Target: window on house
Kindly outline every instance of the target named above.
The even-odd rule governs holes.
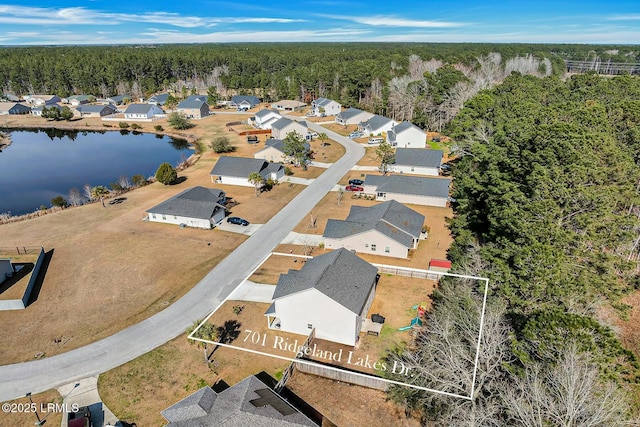
[[[390,253],[390,246],[385,246],[385,253]]]
[[[377,247],[377,245],[375,244],[371,244],[371,249],[372,251],[376,251]]]
[[[154,214],[152,214],[152,218],[155,219],[156,219],[156,215]]]
[[[366,242],[364,246],[366,247],[364,248],[367,248],[369,247],[369,244],[367,243]]]
[[[177,220],[177,216],[174,215],[174,219]]]
[[[163,220],[166,220],[166,215],[163,214],[162,217]]]
[[[307,325],[308,329],[312,329],[313,327],[313,325],[311,324],[309,324]]]
[[[414,167],[412,165],[411,169],[412,173],[414,171]]]

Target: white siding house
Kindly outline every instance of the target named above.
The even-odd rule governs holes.
[[[271,138],[265,142],[265,148],[259,151],[254,154],[254,158],[259,159],[263,159],[272,162],[276,162],[295,163],[295,159],[285,154],[283,146],[284,145],[283,140]],[[307,143],[305,143],[305,147],[308,153],[310,149],[310,145]]]
[[[130,104],[125,111],[124,114],[125,119],[134,120],[150,120],[155,117],[164,116],[164,111],[158,106],[154,104]]]
[[[427,135],[425,131],[407,121],[401,123],[394,126],[393,129],[387,132],[388,142],[393,146],[405,148],[425,148]]]
[[[354,108],[350,108],[337,114],[335,118],[336,123],[343,125],[358,124],[369,119],[374,116],[374,114],[358,109]]]
[[[207,229],[213,228],[216,224],[223,220],[226,214],[226,210],[224,206],[226,202],[226,194],[221,190],[198,186],[187,189],[173,197],[147,210],[148,220],[152,222],[158,222],[177,225],[185,224],[186,226]]]
[[[285,139],[287,135],[291,133],[296,132],[305,138],[307,134],[307,127],[300,123],[284,117],[276,121],[271,125],[272,133],[272,137],[275,139]]]
[[[255,127],[265,130],[270,129],[273,123],[282,118],[282,116],[276,111],[268,109],[264,109],[256,113],[253,119]]]
[[[344,248],[361,253],[365,253],[400,258],[407,258],[410,249],[416,249],[422,234],[422,229],[425,219],[423,215],[393,200],[370,207],[352,206],[349,214],[346,220],[329,219],[323,235],[325,247],[329,249]]]
[[[377,268],[368,263],[346,249],[339,249],[308,260],[300,271],[293,270],[281,275],[273,295],[273,303],[265,313],[269,328],[307,336],[314,327],[316,338],[353,346],[357,343],[362,326],[375,296],[377,280]]]
[[[277,180],[284,177],[284,166],[280,163],[271,163],[265,160],[259,159],[254,159],[230,156],[221,156],[218,160],[210,173],[212,183],[219,183],[224,184],[254,187],[253,183],[249,182],[248,177],[251,173],[256,172],[260,174],[265,180]]]
[[[430,177],[420,177],[401,175],[390,175],[385,176],[373,175],[367,175],[363,186],[365,194],[374,194],[377,200],[385,201],[388,200],[394,200],[402,203],[441,207],[446,207],[449,197],[450,179]]]
[[[395,163],[390,166],[390,171],[398,173],[420,175],[438,176],[442,161],[443,153],[441,150],[433,150],[421,148],[396,148]]]
[[[359,130],[366,136],[383,135],[390,131],[397,123],[396,121],[379,115],[374,115],[374,116],[365,121],[360,122],[358,126]]]
[[[323,114],[326,116],[335,116],[341,112],[341,104],[336,101],[330,99],[324,98],[320,98],[313,100],[311,105],[312,109],[312,113],[317,116],[321,116]]]

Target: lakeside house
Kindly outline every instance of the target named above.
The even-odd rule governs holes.
[[[131,120],[150,120],[157,117],[164,117],[165,115],[164,111],[158,106],[154,104],[129,104],[127,108],[124,113],[124,118]]]
[[[161,203],[147,210],[148,220],[152,222],[156,222],[179,225],[184,224],[186,226],[205,229],[211,229],[226,217],[226,195],[224,191],[217,189],[197,186],[185,190]]]
[[[284,166],[280,163],[272,163],[265,160],[230,156],[221,156],[216,163],[210,172],[211,182],[215,183],[254,187],[253,183],[249,182],[248,177],[251,173],[256,172],[260,174],[265,181],[270,179],[275,181],[284,177]]]
[[[44,105],[36,106],[38,107],[33,107],[31,110],[31,114],[35,116],[41,117],[43,112],[43,109],[46,108],[49,110],[52,109],[56,109],[61,112],[62,108],[57,104],[53,104],[48,106]]]
[[[61,98],[56,95],[46,94],[37,94],[33,95],[27,95],[25,98],[26,102],[35,106],[49,106],[61,102]]]
[[[207,96],[203,95],[192,95],[187,98],[178,104],[177,111],[182,114],[189,119],[201,119],[209,115],[209,106],[206,101]]]
[[[357,343],[363,324],[374,298],[378,279],[377,268],[360,258],[349,250],[341,248],[307,260],[301,270],[290,270],[285,274],[281,274],[273,296],[273,302],[265,314],[269,328],[306,336],[315,328],[315,338],[353,346]]]
[[[75,108],[75,112],[82,117],[96,117],[98,118],[107,116],[117,113],[117,107],[111,104],[91,104],[89,105],[81,105]]]
[[[394,200],[390,200],[372,207],[352,206],[348,216],[345,220],[329,219],[323,234],[325,248],[330,249],[343,248],[360,253],[367,253],[384,256],[400,258],[408,258],[409,250],[417,248],[425,220],[423,215]]]
[[[32,109],[28,106],[21,103],[13,102],[0,102],[0,115],[11,115],[30,114]]]
[[[266,140],[265,147],[254,154],[254,158],[259,159],[263,159],[272,162],[295,163],[295,159],[285,154],[284,149],[284,144],[283,140],[271,138]],[[307,152],[310,150],[310,143],[305,143],[304,145]]]

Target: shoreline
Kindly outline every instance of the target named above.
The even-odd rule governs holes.
[[[9,134],[5,132],[0,131],[0,152],[4,149],[8,147],[12,144],[12,140]]]

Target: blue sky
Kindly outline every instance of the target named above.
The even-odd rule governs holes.
[[[227,0],[147,1],[143,2],[114,0],[4,2],[0,1],[0,45],[87,44],[173,43],[327,41],[486,42],[640,44],[640,1],[479,1],[440,1],[339,0],[257,1]]]

